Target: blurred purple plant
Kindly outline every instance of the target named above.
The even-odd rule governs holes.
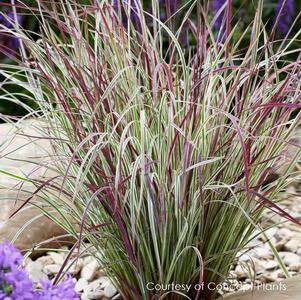
[[[70,300],[79,300],[79,296],[78,295],[75,291],[75,286],[70,275],[69,275],[66,280],[54,287],[51,282],[50,280],[45,281],[41,283],[42,287],[42,291],[38,292],[38,296],[37,296],[36,300],[59,300],[63,299]]]
[[[212,3],[212,8],[214,16],[218,13],[222,6],[225,4],[226,0],[213,0]],[[221,12],[217,19],[216,20],[214,24],[214,28],[215,30],[219,30],[221,28],[225,12]]]
[[[10,55],[12,55],[16,49],[18,49],[20,45],[20,43],[19,39],[11,34],[5,33],[0,33],[0,38],[1,46],[0,46],[4,51],[6,53]],[[15,20],[14,14],[11,10],[10,12],[0,14],[0,29],[3,25],[4,28],[13,29],[16,22],[20,26],[22,26],[22,23],[23,19],[21,15],[17,15]]]
[[[285,34],[288,32],[293,22],[294,14],[294,0],[279,0],[275,9],[275,23],[279,14],[279,21],[278,19],[277,29],[280,33]],[[282,6],[284,8],[281,10]]]
[[[22,262],[22,257],[21,253],[8,243],[5,242],[0,245],[0,299],[9,300],[30,300],[35,299],[35,297],[33,289],[33,285],[27,274],[25,270],[20,266]]]
[[[172,15],[177,11],[178,5],[178,0],[165,0],[166,9],[170,12],[171,16]]]
[[[26,271],[21,265],[23,259],[21,253],[10,244],[4,241],[0,246],[0,300],[62,300],[60,299],[69,300],[79,300],[79,296],[75,291],[75,287],[71,277],[69,275],[66,280],[55,286],[53,286],[52,282],[49,280],[41,282],[42,290],[33,290],[33,284]]]
[[[114,0],[113,7],[117,14],[121,13],[122,23],[125,28],[129,27],[128,26],[128,17],[127,13],[130,4],[130,18],[131,22],[136,30],[141,33],[141,21],[139,15],[138,6],[139,8],[137,1],[139,0]]]
[[[160,8],[164,8],[162,9],[162,13],[160,18],[162,22],[164,22],[171,16],[175,14],[178,8],[180,0],[159,0],[159,2]]]

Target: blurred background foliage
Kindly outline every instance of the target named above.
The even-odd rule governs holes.
[[[281,18],[279,18],[279,24],[275,34],[280,41],[287,34],[292,35],[298,31],[301,27],[299,15],[301,11],[301,0],[264,0],[263,21],[269,31],[271,31],[275,22],[277,13],[282,4],[284,7]],[[18,53],[19,43],[16,39],[1,32],[1,25],[13,28],[13,25],[8,20],[8,18],[14,19],[10,1],[0,1],[0,63],[7,63],[14,64],[18,63]],[[238,40],[245,29],[253,20],[257,5],[258,0],[232,0],[232,25],[236,24],[237,28],[235,32],[234,38]],[[27,1],[15,1],[17,8],[17,21],[20,26],[33,34],[39,31],[38,20],[29,9],[36,7],[37,1],[25,0]],[[158,0],[160,4],[161,14],[161,20],[164,21],[175,11],[187,3],[186,0]],[[22,116],[27,112],[18,105],[1,100],[0,105],[0,114],[15,116]],[[226,0],[200,0],[203,6],[208,12],[211,20]],[[0,94],[22,92],[19,87],[3,85],[4,78],[0,73]],[[180,24],[186,9],[184,9],[172,19],[172,22],[166,24]],[[191,45],[191,34],[184,32],[182,36],[182,45],[188,44]],[[151,9],[151,0],[143,0],[143,5],[144,9],[150,11]],[[92,0],[77,0],[78,5],[88,5]],[[252,32],[248,32],[242,44],[242,51],[244,46],[248,44],[248,38]],[[215,28],[222,26],[222,12],[221,17],[216,20]],[[197,13],[191,15],[192,22],[197,22]],[[293,47],[296,48],[301,47],[301,42],[297,41]],[[297,20],[292,30],[288,32],[295,20]],[[27,99],[22,99],[23,102],[32,105]],[[118,0],[112,0],[112,4],[116,4]]]

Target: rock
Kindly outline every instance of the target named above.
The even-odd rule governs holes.
[[[300,272],[301,274],[301,264],[300,263],[298,264],[293,264],[289,266],[289,270],[292,271]]]
[[[77,282],[75,286],[75,291],[77,292],[81,292],[83,291],[85,287],[87,287],[89,283],[88,282],[86,279],[82,278],[80,278]]]
[[[301,281],[301,276],[295,276],[295,277],[272,284],[274,285],[265,286],[265,288],[257,289],[245,292],[238,292],[224,297],[223,300],[281,300],[285,299],[290,300],[300,300],[301,290],[300,279]]]
[[[42,264],[43,267],[46,267],[44,266],[54,264],[54,260],[51,257],[47,255],[48,256],[42,256],[38,258],[37,259],[36,261]]]
[[[46,265],[43,269],[44,272],[48,275],[54,275],[58,273],[60,271],[61,267],[62,266],[55,264],[51,264],[53,265]]]
[[[265,271],[265,265],[264,261],[254,258],[253,258],[249,264],[250,268],[253,269],[254,267],[256,274],[259,274]]]
[[[99,265],[95,258],[91,261],[86,265],[84,265],[81,271],[81,278],[83,278],[87,280],[88,281],[90,281],[94,279],[97,272],[99,268]]]
[[[88,293],[85,292],[81,294],[81,300],[89,300]]]
[[[273,255],[270,249],[262,246],[263,247],[258,247],[254,248],[253,252],[252,250],[252,255],[257,258],[264,259],[272,259],[273,257]]]
[[[284,245],[284,250],[292,252],[296,252],[295,253],[300,249],[301,249],[301,237],[297,238],[293,238]]]
[[[104,270],[102,269],[98,269],[95,276],[97,278],[104,277],[105,275]]]
[[[270,261],[266,261],[264,264],[264,268],[269,271],[272,270],[277,269],[278,267],[278,263],[274,260],[268,260]]]
[[[61,235],[66,232],[48,218],[43,216],[37,208],[27,206],[17,214],[11,218],[10,217],[21,205],[25,199],[29,198],[36,189],[35,185],[28,182],[22,182],[19,180],[0,173],[0,203],[1,207],[0,218],[0,240],[5,239],[10,241],[15,238],[17,233],[23,228],[13,245],[21,250],[30,250],[41,242]],[[30,137],[27,136],[41,137],[45,136],[37,128],[41,129],[46,126],[42,121],[32,120],[26,120],[15,125],[7,124],[0,124],[0,162],[1,170],[23,177],[30,176],[31,179],[43,179],[53,177],[55,173],[43,166],[50,158],[53,153],[49,140]],[[31,201],[43,201],[37,194]],[[47,244],[48,247],[58,245],[58,243]],[[43,247],[47,247],[44,243]]]
[[[251,260],[251,257],[249,253],[243,253],[239,252],[237,255],[237,259],[238,258],[240,262],[247,262]]]
[[[267,241],[266,236],[270,241],[273,237],[274,238],[275,235],[278,230],[278,228],[274,227],[269,228],[268,230],[264,231],[265,235],[265,236],[261,235],[260,234],[259,239],[264,242],[266,242]]]
[[[282,228],[281,228],[277,231],[275,235],[278,240],[286,239],[287,240],[291,239],[294,235],[294,233],[288,228],[284,227]]]
[[[103,290],[106,286],[110,284],[110,282],[108,278],[104,276],[104,277],[99,278],[93,281],[89,284],[89,289],[90,291]]]
[[[285,239],[281,239],[281,240],[275,243],[274,246],[277,251],[283,251],[284,249],[284,247],[287,242],[287,240]]]
[[[269,283],[272,282],[278,281],[282,278],[284,278],[283,275],[282,270],[278,270],[271,272],[262,274],[260,278],[261,280],[261,281]]]
[[[284,264],[288,266],[297,264],[301,263],[301,257],[298,255],[294,253],[290,252],[279,252],[279,255],[282,260],[283,260]]]
[[[93,300],[102,299],[103,295],[104,297],[104,292],[102,291],[91,291],[93,292],[88,292],[87,294],[87,298]]]
[[[41,263],[36,261],[32,261],[28,263],[26,267],[27,272],[31,280],[35,283],[37,283],[41,281],[47,280],[48,278],[46,274],[42,272],[42,269],[43,267]]]
[[[243,279],[244,279],[251,276],[248,275],[254,276],[254,269],[253,271],[250,267],[250,271],[247,267],[243,267],[239,264],[240,265],[237,265],[234,271],[234,272],[237,276],[237,278],[242,280]],[[251,273],[251,274],[248,273],[252,272]]]
[[[48,252],[47,254],[51,257],[54,262],[54,264],[61,265],[64,263],[64,256],[62,254],[55,252]]]
[[[83,259],[79,258],[76,258],[75,261],[70,262],[68,266],[67,267],[69,273],[73,276],[77,275],[82,269],[83,267]],[[70,265],[70,269],[69,267]]]
[[[33,261],[30,257],[26,257],[23,261],[23,264],[21,264],[25,267],[30,263],[34,262]]]
[[[104,293],[105,297],[110,298],[112,298],[116,293],[117,295],[117,290],[112,284],[108,284],[104,289]]]

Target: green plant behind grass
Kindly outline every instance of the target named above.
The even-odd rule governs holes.
[[[219,283],[225,279],[238,251],[246,247],[256,229],[264,208],[273,210],[289,220],[298,222],[276,204],[278,193],[299,176],[293,168],[300,157],[300,147],[292,145],[291,137],[300,120],[300,61],[285,62],[286,55],[301,50],[289,48],[294,40],[286,41],[279,46],[270,39],[261,20],[261,1],[252,26],[252,34],[249,47],[244,55],[239,54],[239,42],[232,44],[231,38],[235,30],[230,29],[230,10],[228,6],[227,33],[217,42],[202,8],[189,4],[200,13],[199,27],[191,27],[192,33],[197,39],[196,46],[185,52],[178,41],[179,30],[172,32],[158,17],[138,10],[142,31],[136,31],[132,23],[124,27],[108,1],[100,1],[87,7],[79,6],[70,0],[55,3],[51,10],[40,5],[41,39],[37,42],[31,41],[24,32],[19,32],[25,45],[23,70],[27,73],[28,87],[48,124],[56,155],[49,167],[55,169],[59,176],[41,184],[38,191],[47,203],[61,215],[49,215],[82,243],[85,239],[93,245],[95,255],[118,288],[124,299],[134,300],[167,299],[214,299],[217,293],[206,288],[209,282]],[[199,291],[150,291],[148,283],[163,284],[202,284],[206,287]],[[266,179],[280,167],[286,166],[283,175],[271,183]],[[285,152],[289,145],[295,147],[294,156],[288,161]],[[144,18],[153,18],[153,27],[147,28]],[[163,35],[169,35],[169,46],[163,45]],[[80,225],[80,233],[71,225],[75,222]],[[190,10],[186,4],[187,18]],[[153,8],[159,4],[153,1]]]

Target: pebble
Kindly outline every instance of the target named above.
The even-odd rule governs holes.
[[[77,292],[81,292],[83,291],[85,287],[87,287],[89,283],[88,282],[86,279],[82,278],[80,278],[77,282],[75,286],[75,291]]]
[[[293,238],[284,245],[284,249],[287,251],[294,252],[296,253],[300,248],[301,250],[301,237],[299,238]]]
[[[254,272],[251,268],[250,270],[247,268],[243,267],[239,264],[240,265],[237,265],[234,271],[234,272],[237,276],[238,279],[247,279],[245,278],[249,277],[249,272],[254,273]],[[255,274],[250,274],[253,275]]]
[[[301,272],[301,264],[300,263],[298,264],[293,264],[289,266],[289,270],[292,271]]]
[[[81,277],[87,280],[88,281],[90,281],[94,279],[97,272],[99,268],[99,265],[95,258],[93,260],[86,265],[84,265],[81,271]]]
[[[282,260],[283,260],[284,264],[288,266],[297,264],[301,263],[301,257],[298,255],[294,253],[290,252],[279,252],[279,255]]]
[[[28,263],[26,267],[28,274],[31,280],[35,283],[37,283],[41,281],[41,280],[44,281],[48,279],[48,276],[44,273],[42,271],[43,266],[42,265],[40,262],[36,261],[32,261]]]
[[[87,295],[88,299],[94,300],[95,299],[100,299],[104,296],[104,292],[102,291],[91,291],[93,292],[88,292]]]
[[[264,265],[264,266],[267,271],[276,270],[274,269],[278,268],[279,265],[278,264],[275,260],[268,260],[270,261],[266,261]]]
[[[52,265],[47,265],[43,268],[43,272],[47,274],[48,275],[54,275],[58,273],[60,271],[61,267],[60,265],[54,264],[50,264]]]
[[[273,258],[273,255],[270,249],[263,247],[255,247],[253,253],[254,253],[254,257],[259,258],[265,259],[269,259]]]
[[[104,292],[105,297],[110,298],[112,298],[116,293],[117,295],[117,291],[116,289],[112,284],[109,284],[105,287]]]
[[[83,259],[79,258],[80,259],[75,259],[75,260],[70,262],[67,266],[68,272],[73,276],[77,275],[82,269],[84,265],[83,263]]]
[[[275,237],[280,240],[284,239],[288,240],[292,238],[294,235],[294,233],[289,229],[285,227],[284,227],[280,229],[276,232]]]
[[[48,256],[43,256],[38,258],[36,261],[41,263],[44,268],[45,266],[48,265],[54,264],[54,261],[50,256],[46,255]]]
[[[52,259],[54,263],[54,264],[61,265],[64,263],[64,256],[59,253],[53,252],[48,252],[48,254]]]

